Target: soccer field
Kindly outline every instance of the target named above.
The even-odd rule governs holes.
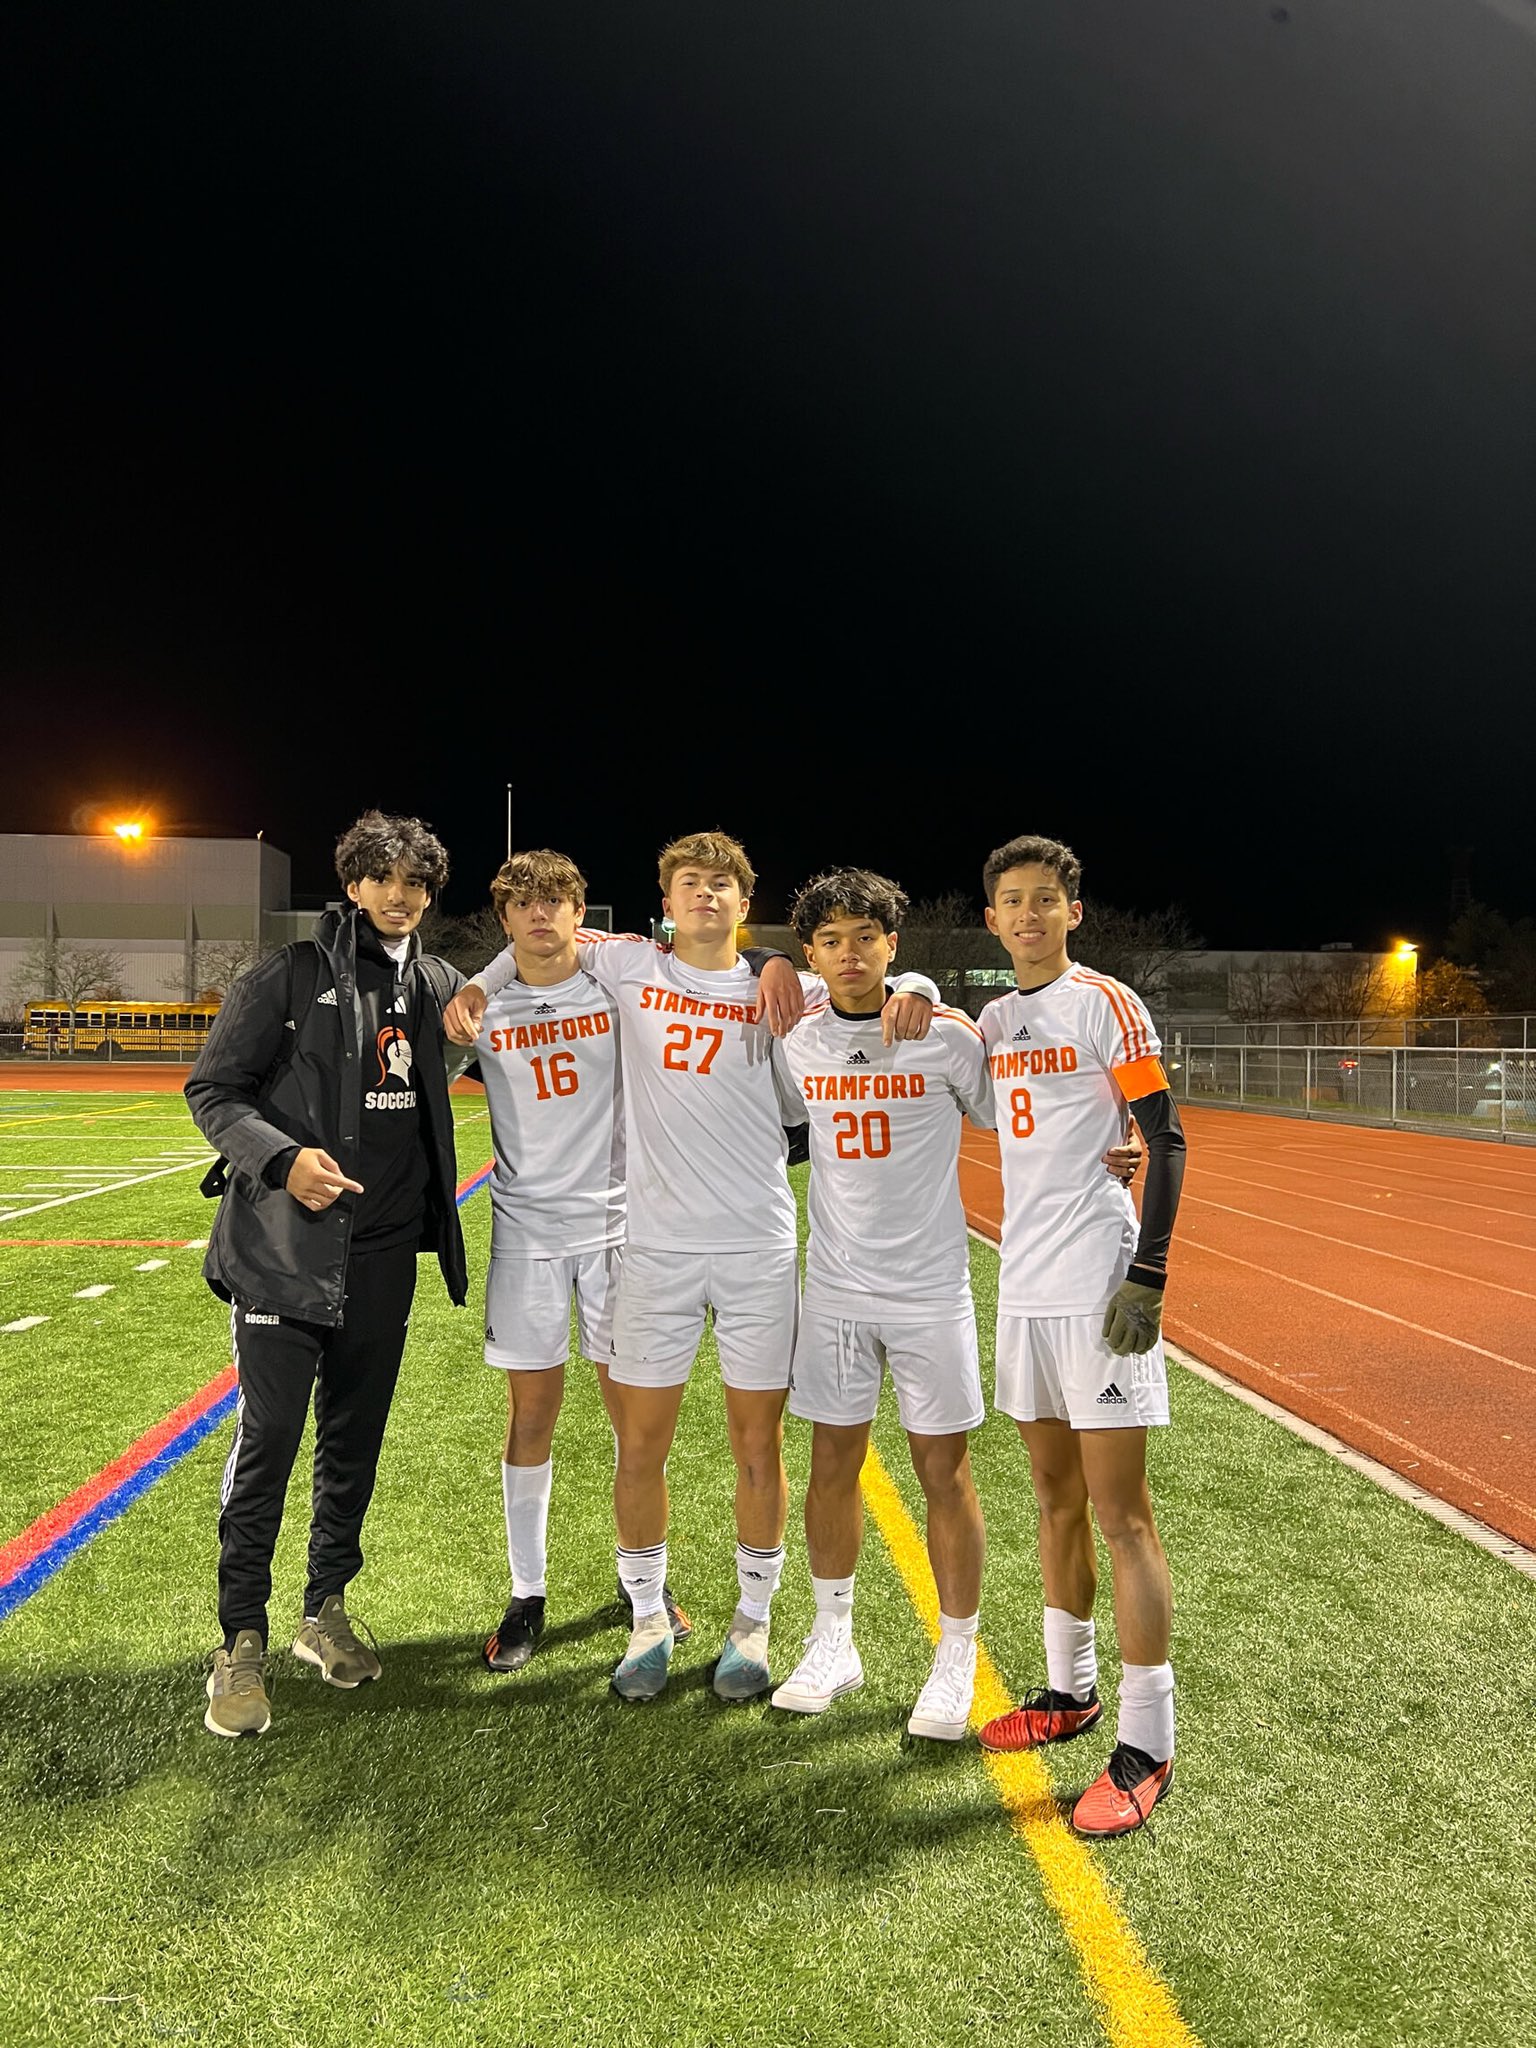
[[[575,1368],[556,1441],[548,1635],[524,1676],[492,1678],[477,1655],[506,1598],[499,1462],[505,1395],[481,1359],[478,1315],[452,1311],[427,1260],[353,1605],[380,1639],[383,1681],[347,1695],[278,1654],[271,1733],[257,1742],[217,1743],[202,1728],[224,1422],[48,1576],[37,1567],[70,1514],[17,1541],[229,1365],[227,1314],[200,1280],[205,1149],[177,1097],[7,1093],[0,1096],[0,1751],[7,1853],[0,1871],[0,2040],[17,2043],[546,2044],[1037,2044],[1520,2044],[1536,2034],[1536,1768],[1529,1734],[1536,1600],[1529,1582],[1188,1372],[1173,1372],[1174,1428],[1153,1439],[1153,1483],[1175,1576],[1181,1747],[1174,1793],[1143,1832],[1097,1849],[1069,1837],[1054,1807],[1104,1764],[1111,1727],[1043,1757],[988,1761],[976,1746],[906,1745],[902,1728],[929,1661],[919,1496],[892,1410],[881,1417],[856,1615],[867,1685],[818,1720],[719,1704],[707,1676],[735,1600],[732,1480],[717,1377],[696,1368],[673,1458],[673,1582],[696,1624],[660,1702],[626,1707],[606,1686],[626,1636],[614,1599],[609,1430],[590,1378]],[[981,1631],[1001,1691],[1042,1681],[1031,1496],[1016,1432],[994,1417],[973,1452],[991,1541]],[[809,1430],[789,1423],[790,1558],[775,1613],[775,1669],[788,1669],[813,1613],[798,1522]],[[296,1625],[307,1505],[302,1453],[275,1566],[274,1646]],[[461,1177],[490,1156],[483,1105],[457,1098]],[[997,1256],[976,1243],[972,1269],[987,1359]],[[463,1206],[473,1272],[483,1277],[490,1213],[483,1193]],[[1099,1631],[1107,1698],[1118,1679],[1106,1581]]]

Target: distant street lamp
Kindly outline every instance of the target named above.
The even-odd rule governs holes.
[[[124,843],[140,841],[144,836],[145,826],[142,820],[116,822],[111,828],[114,835]]]

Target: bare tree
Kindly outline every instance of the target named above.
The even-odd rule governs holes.
[[[192,999],[201,1002],[222,1001],[236,981],[264,957],[266,951],[251,938],[225,941],[200,941],[195,944],[190,978]],[[167,982],[167,986],[182,988],[184,982],[179,978],[175,983]]]
[[[1329,1023],[1349,1023],[1368,1017],[1391,1014],[1401,1009],[1402,990],[1380,957],[1338,952],[1320,962],[1297,955],[1285,956],[1280,963],[1282,1002],[1286,1017]]]
[[[45,1001],[56,997],[58,965],[61,943],[56,937],[43,937],[34,940],[21,955],[11,973],[8,983],[9,992],[18,1002]]]
[[[1265,954],[1257,957],[1248,968],[1232,970],[1229,982],[1228,1013],[1235,1022],[1262,1023],[1278,1018],[1281,1013],[1282,964],[1273,955]]]
[[[1167,1014],[1173,995],[1174,970],[1181,956],[1200,946],[1181,908],[1175,904],[1150,913],[1122,909],[1095,902],[1085,905],[1084,920],[1072,942],[1072,954],[1097,971],[1132,987],[1152,1011]]]
[[[897,970],[926,973],[937,983],[943,1000],[963,1007],[966,969],[982,964],[988,957],[990,943],[971,899],[963,891],[953,891],[936,898],[923,899],[911,907],[902,927],[895,966]]]
[[[23,955],[11,977],[12,990],[25,1000],[53,1000],[72,1012],[88,997],[121,999],[127,969],[121,955],[107,948],[83,947],[54,937],[37,939]]]
[[[419,931],[423,950],[444,958],[466,975],[474,974],[507,945],[506,935],[489,904],[483,904],[463,917],[454,917],[431,906],[424,916]]]

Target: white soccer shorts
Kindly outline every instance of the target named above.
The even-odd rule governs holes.
[[[903,1428],[914,1435],[949,1435],[979,1428],[985,1416],[974,1315],[932,1324],[847,1319],[805,1309],[795,1350],[788,1412],[812,1422],[846,1426],[872,1422],[877,1409],[885,1368],[888,1364]]]
[[[488,1364],[504,1370],[532,1371],[553,1369],[565,1363],[569,1353],[571,1303],[574,1292],[581,1354],[590,1360],[607,1361],[611,1351],[615,1297],[624,1254],[620,1245],[562,1258],[492,1257],[487,1280],[485,1357]]]
[[[995,1408],[1019,1421],[1062,1420],[1078,1431],[1164,1425],[1169,1421],[1166,1367],[1161,1337],[1146,1353],[1117,1356],[1102,1338],[1103,1308],[1088,1315],[1036,1318],[997,1314]]]
[[[794,1247],[770,1247],[758,1252],[703,1254],[664,1252],[627,1246],[615,1313],[610,1378],[624,1386],[669,1387],[686,1383],[711,1310],[724,1384],[742,1390],[783,1390],[789,1383],[799,1311],[798,1259]]]

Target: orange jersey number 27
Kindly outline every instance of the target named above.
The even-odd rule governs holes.
[[[684,1024],[671,1024],[667,1028],[663,1059],[664,1066],[675,1071],[692,1071],[702,1075],[708,1075],[713,1060],[723,1041],[723,1034],[720,1030],[702,1026],[695,1027]],[[695,1041],[704,1049],[695,1055],[693,1048]]]

